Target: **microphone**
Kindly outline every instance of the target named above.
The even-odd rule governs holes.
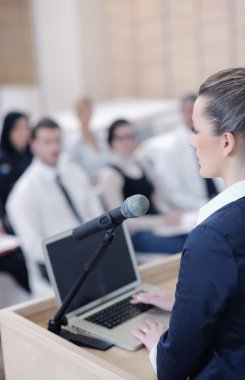
[[[80,226],[72,230],[72,234],[74,238],[78,240],[102,230],[114,227],[122,223],[125,219],[139,217],[143,215],[148,211],[149,207],[149,200],[145,196],[140,194],[136,194],[126,199],[121,206],[110,211],[106,212],[98,217],[80,225]]]

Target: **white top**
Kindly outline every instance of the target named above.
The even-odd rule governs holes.
[[[237,200],[245,196],[245,179],[230,186],[221,193],[219,194],[200,209],[197,222],[197,225],[201,223],[211,215],[221,208],[228,204]],[[150,352],[149,355],[152,366],[157,371],[156,361],[157,353],[157,343]]]
[[[153,168],[157,176],[162,197],[171,206],[179,210],[196,210],[203,206],[208,200],[206,187],[204,179],[200,176],[198,163],[193,148],[188,144],[191,136],[191,131],[185,125],[181,125],[172,132],[158,136],[145,144],[145,148],[141,150],[140,154],[144,157],[144,150],[148,160],[150,160]],[[223,182],[219,179],[215,179],[215,183],[219,191],[224,190]]]
[[[17,183],[10,195],[7,204],[7,211],[11,222],[17,234],[20,238],[26,254],[34,260],[43,262],[43,255],[41,249],[40,243],[43,238],[77,226],[78,222],[71,211],[60,189],[55,182],[55,177],[58,172],[64,185],[69,193],[77,209],[84,221],[91,219],[103,212],[102,208],[86,176],[80,169],[73,165],[60,162],[58,168],[52,167],[47,165],[35,159]]]
[[[200,209],[199,214],[197,220],[197,225],[201,223],[206,219],[212,214],[224,206],[241,198],[245,196],[245,180],[242,180],[230,186],[221,193],[219,194]]]
[[[102,207],[87,178],[80,168],[70,163],[61,160],[57,168],[49,166],[35,159],[17,182],[8,199],[6,208],[12,225],[16,233],[20,239],[21,245],[29,263],[44,262],[44,259],[41,247],[41,241],[44,238],[77,226],[79,224],[72,212],[62,192],[55,181],[55,177],[58,172],[64,185],[69,193],[79,213],[84,221],[86,221],[97,216],[103,212]]]

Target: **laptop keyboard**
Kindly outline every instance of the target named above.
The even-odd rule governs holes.
[[[111,329],[144,312],[148,310],[154,306],[147,304],[140,304],[134,305],[130,303],[131,296],[127,298],[114,304],[87,318],[86,320],[96,324],[101,325],[104,327]]]

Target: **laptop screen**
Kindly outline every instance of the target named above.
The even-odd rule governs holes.
[[[121,225],[115,229],[115,237],[111,244],[107,249],[101,260],[95,269],[90,273],[68,309],[67,313],[71,313],[76,310],[84,311],[109,299],[120,294],[124,291],[129,290],[139,282],[139,276],[132,244],[128,233],[125,226]],[[80,240],[75,240],[72,234],[72,229],[63,233],[44,239],[43,246],[47,267],[50,279],[55,291],[58,303],[61,304],[64,300],[67,294],[81,276],[85,265],[97,247],[104,237],[105,231],[100,231],[90,236]]]

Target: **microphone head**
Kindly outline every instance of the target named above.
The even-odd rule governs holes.
[[[122,215],[126,218],[130,218],[139,217],[143,215],[148,211],[149,207],[149,200],[144,195],[138,194],[133,195],[133,196],[126,198],[121,207],[121,211]]]

